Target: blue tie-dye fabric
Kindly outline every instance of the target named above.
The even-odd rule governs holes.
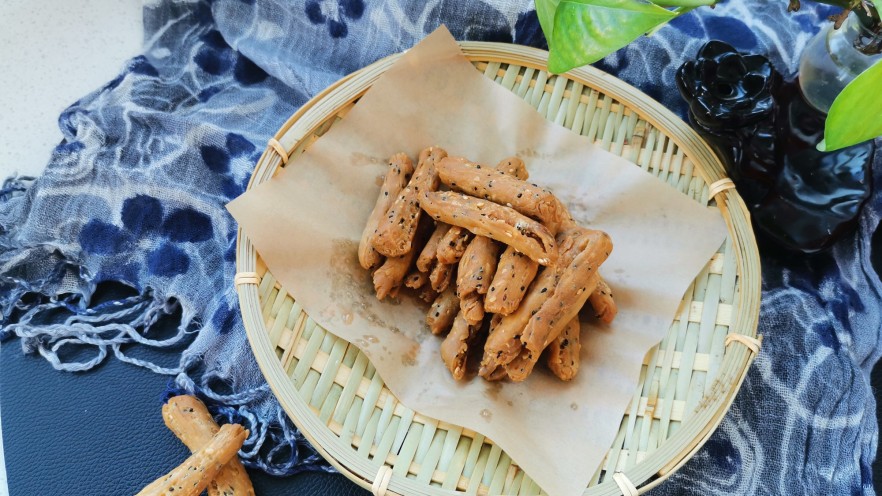
[[[221,418],[247,423],[253,433],[242,452],[247,463],[275,474],[288,474],[307,469],[329,469],[290,424],[263,381],[246,342],[233,286],[235,225],[222,206],[242,191],[267,140],[301,104],[340,77],[389,54],[406,49],[444,22],[458,39],[505,41],[544,47],[531,1],[401,0],[368,3],[361,0],[220,0],[210,1],[161,1],[146,5],[144,54],[131,60],[115,80],[67,108],[58,121],[64,136],[42,178],[8,180],[0,192],[0,328],[5,339],[18,336],[25,352],[39,352],[58,369],[87,370],[110,355],[175,377],[174,388],[201,393]],[[763,259],[763,300],[760,327],[766,342],[732,408],[705,447],[654,494],[873,494],[870,467],[876,452],[877,426],[868,373],[879,357],[882,286],[870,263],[870,239],[882,211],[882,198],[875,194],[863,214],[858,232],[826,254],[812,258]],[[709,38],[720,38],[743,50],[767,54],[784,74],[794,74],[801,49],[830,12],[805,6],[801,13],[786,14],[786,1],[728,1],[712,9],[699,9],[597,64],[683,115],[685,108],[674,88],[674,70]],[[133,288],[130,294],[110,300],[94,293],[99,284],[119,282]],[[177,332],[162,334],[170,318],[182,321]]]

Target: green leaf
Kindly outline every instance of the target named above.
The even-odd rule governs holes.
[[[819,151],[832,151],[850,146],[882,135],[882,68],[882,62],[877,62],[849,83],[835,99],[826,118],[824,139],[818,146]]]
[[[550,47],[552,43],[552,36],[554,24],[554,16],[560,0],[535,0],[535,6],[539,22],[549,46]]]
[[[653,28],[674,18],[677,14],[643,0],[562,0],[555,11],[553,37],[550,43],[549,70],[554,73],[561,73],[580,66],[592,63],[621,48]]]

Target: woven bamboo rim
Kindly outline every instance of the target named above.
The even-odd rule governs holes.
[[[721,210],[730,236],[689,288],[665,340],[647,354],[635,394],[602,467],[593,476],[584,495],[627,495],[645,492],[664,481],[694,455],[713,432],[729,408],[762,342],[756,334],[760,295],[760,269],[758,253],[747,210],[726,176],[721,163],[697,134],[672,113],[636,89],[590,66],[557,77],[546,72],[547,51],[499,43],[461,42],[462,50],[478,71],[525,99],[547,118],[592,138],[598,145],[635,163],[699,202]],[[315,325],[267,269],[248,238],[240,230],[237,245],[237,288],[247,335],[258,364],[286,412],[315,448],[345,476],[376,494],[536,494],[541,490],[493,442],[474,432],[424,416],[401,405],[384,385],[367,358],[355,347]],[[248,188],[265,181],[346,115],[359,98],[400,55],[392,55],[342,79],[306,103],[278,131],[259,160]]]

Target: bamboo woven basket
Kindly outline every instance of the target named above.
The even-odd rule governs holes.
[[[460,46],[478,71],[524,99],[549,120],[592,138],[601,147],[632,162],[701,204],[719,208],[728,226],[729,238],[689,287],[665,339],[646,355],[638,384],[615,441],[583,494],[588,495],[626,495],[642,493],[661,483],[684,464],[706,441],[728,410],[761,344],[756,335],[760,295],[760,270],[758,254],[747,211],[711,150],[683,121],[651,99],[618,79],[588,66],[557,77],[546,71],[547,52],[520,46],[466,41]],[[365,356],[356,347],[317,326],[269,272],[248,238],[239,232],[236,283],[247,335],[260,368],[287,413],[315,448],[345,476],[377,494],[428,495],[455,494],[540,494],[540,488],[493,442],[478,433],[425,416],[402,405],[387,388]],[[282,126],[258,162],[248,188],[268,180],[291,159],[297,156],[346,114],[370,86],[399,56],[394,54],[344,78],[308,102]]]

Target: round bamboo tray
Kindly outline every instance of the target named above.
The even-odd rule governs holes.
[[[675,115],[638,90],[590,66],[557,76],[546,72],[547,52],[520,46],[466,41],[460,46],[477,71],[526,100],[547,119],[593,139],[601,147],[628,160],[703,205],[719,208],[728,225],[729,237],[688,289],[665,339],[646,355],[639,381],[616,438],[583,494],[589,495],[641,494],[662,482],[686,462],[710,436],[728,410],[760,346],[756,334],[760,295],[760,268],[757,249],[745,205],[725,177],[723,166],[700,137]],[[268,271],[246,235],[238,233],[236,282],[247,335],[260,368],[288,415],[318,451],[343,474],[376,494],[540,494],[540,488],[494,443],[478,433],[425,416],[402,405],[387,388],[365,356],[354,346],[318,326]],[[308,102],[282,126],[256,165],[249,188],[267,180],[347,114],[373,82],[399,57],[394,55],[345,77]]]

